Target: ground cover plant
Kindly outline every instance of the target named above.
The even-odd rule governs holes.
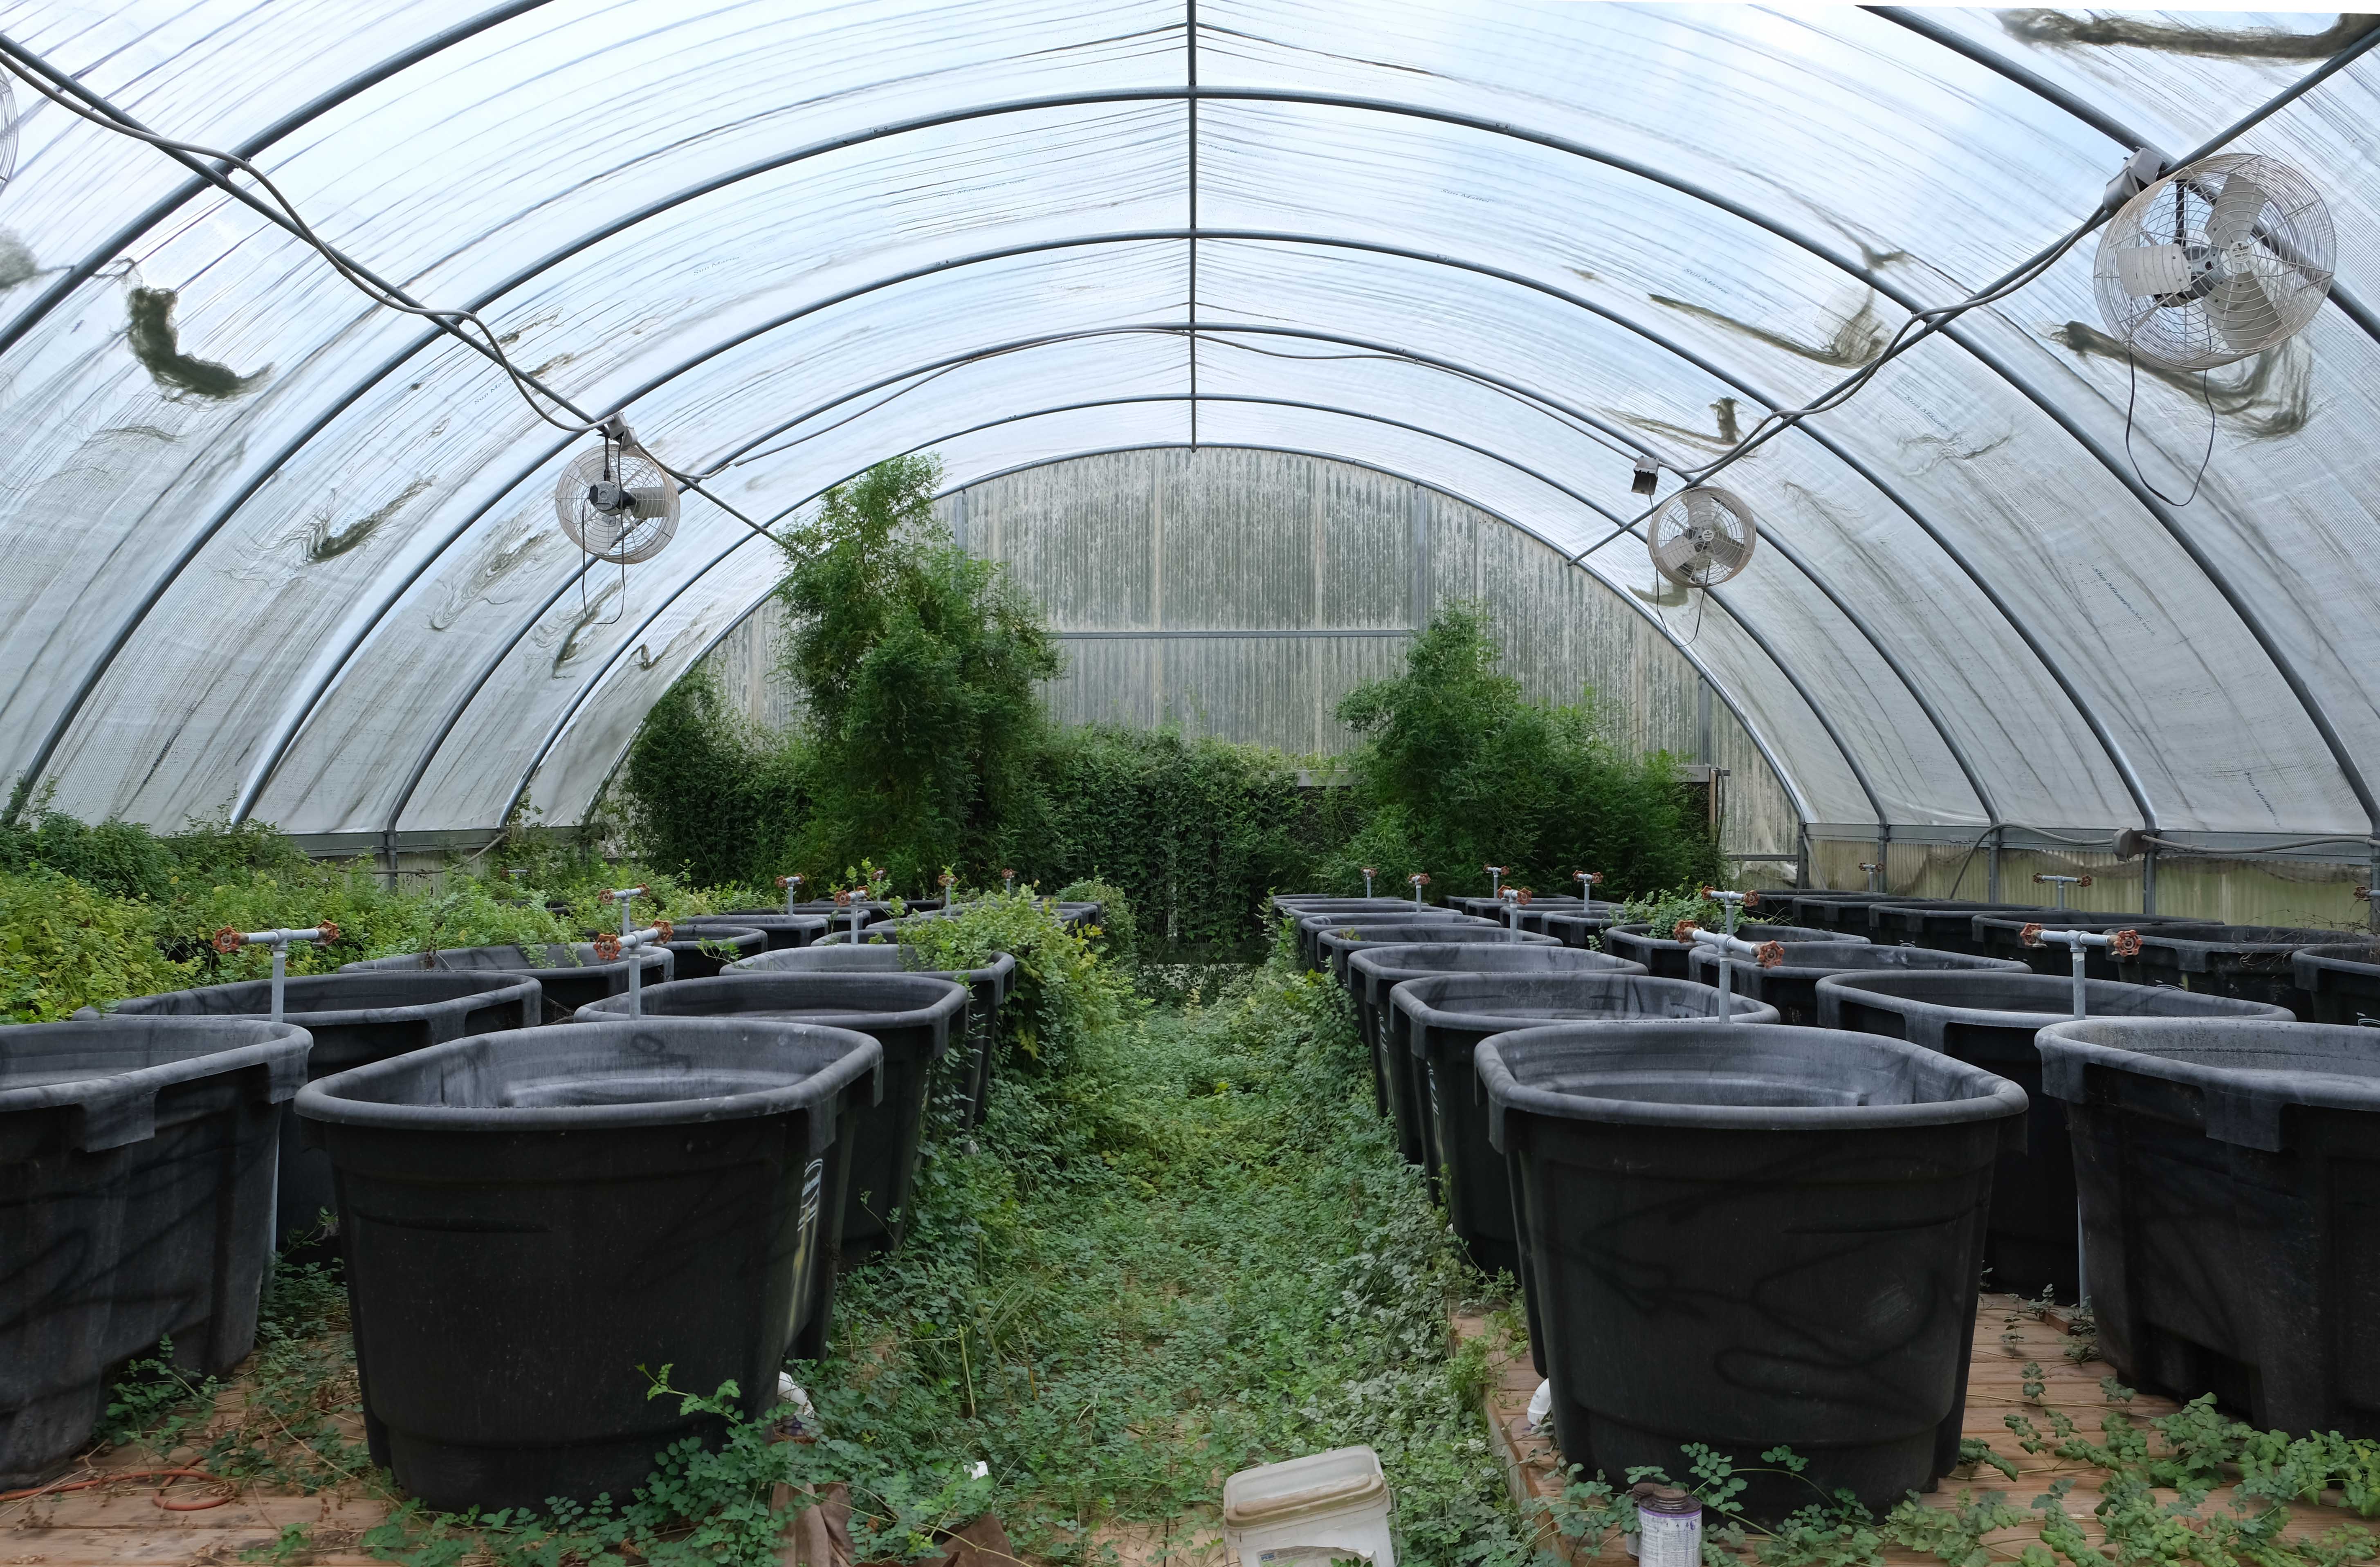
[[[261,947],[222,953],[212,944],[216,931],[337,925],[336,941],[291,946],[289,973],[322,973],[360,959],[466,945],[568,942],[618,928],[618,910],[601,902],[602,889],[642,882],[651,893],[636,905],[639,917],[684,916],[775,901],[773,891],[698,885],[676,873],[637,864],[609,864],[579,848],[521,838],[501,844],[474,869],[455,866],[435,880],[392,886],[370,864],[312,862],[265,826],[198,823],[183,833],[161,834],[122,821],[88,825],[51,810],[0,825],[0,1022],[55,1022],[83,1007],[176,989],[266,976],[272,960]]]
[[[969,898],[956,918],[919,926],[921,965],[955,967],[1013,951],[1020,980],[988,1121],[970,1134],[944,1111],[930,1136],[907,1246],[845,1278],[832,1358],[794,1367],[816,1405],[808,1442],[786,1442],[738,1388],[686,1389],[650,1367],[650,1394],[727,1417],[720,1444],[676,1443],[634,1495],[529,1514],[433,1515],[395,1495],[353,1439],[357,1389],[335,1269],[281,1264],[268,1296],[257,1351],[231,1397],[173,1370],[164,1352],[134,1367],[109,1409],[108,1439],[154,1460],[246,1484],[380,1496],[396,1504],[388,1521],[359,1532],[296,1524],[249,1560],[301,1562],[315,1549],[355,1547],[406,1567],[769,1567],[807,1485],[846,1487],[861,1561],[938,1561],[949,1531],[990,1510],[1029,1561],[1097,1562],[1115,1545],[1195,1561],[1225,1475],[1241,1466],[1356,1441],[1378,1450],[1397,1498],[1402,1560],[1419,1566],[1553,1567],[1552,1544],[1609,1552],[1636,1525],[1628,1483],[1674,1477],[1705,1501],[1707,1567],[1882,1567],[1887,1549],[1928,1555],[1951,1567],[2338,1567],[2375,1558],[2369,1534],[2351,1525],[2289,1538],[2284,1503],[2333,1496],[2354,1514],[2380,1516],[2380,1442],[2263,1432],[2226,1418],[2204,1398],[2167,1417],[2135,1418],[2112,1380],[2096,1439],[2025,1381],[2029,1404],[2005,1418],[2014,1450],[2069,1465],[2033,1498],[1996,1488],[2017,1464],[1972,1439],[1948,1507],[1909,1500],[1877,1515],[1838,1495],[1765,1525],[1742,1514],[1745,1477],[1801,1471],[1790,1450],[1739,1455],[1690,1445],[1668,1472],[1577,1476],[1542,1516],[1510,1505],[1477,1410],[1494,1350],[1524,1354],[1511,1302],[1493,1313],[1500,1335],[1448,1345],[1449,1309],[1490,1305],[1369,1106],[1366,1063],[1338,987],[1299,968],[1285,940],[1267,963],[1171,1007],[1148,1002],[1101,932],[1070,933],[1030,891]],[[2062,1500],[2086,1476],[2101,1486],[2098,1540],[2066,1517]]]
[[[933,463],[913,456],[884,464],[829,495],[817,518],[791,541],[779,594],[790,615],[776,662],[803,712],[783,735],[747,724],[705,672],[689,674],[654,707],[638,734],[614,792],[641,857],[700,883],[766,884],[789,872],[820,879],[866,856],[891,869],[900,890],[930,891],[943,867],[978,884],[1011,869],[1045,887],[1094,876],[1125,890],[1146,922],[1148,943],[1187,956],[1247,957],[1262,941],[1255,913],[1275,890],[1357,893],[1367,865],[1391,893],[1415,870],[1430,873],[1434,898],[1486,891],[1488,863],[1509,866],[1513,883],[1566,893],[1578,869],[1600,870],[1610,896],[1718,881],[1721,866],[1706,823],[1667,754],[1634,758],[1618,747],[1591,689],[1566,705],[1536,704],[1501,666],[1492,622],[1476,605],[1447,605],[1409,648],[1404,673],[1350,692],[1336,711],[1363,739],[1345,757],[1302,759],[1165,729],[1053,725],[1042,717],[1038,687],[1062,667],[1045,620],[996,564],[968,556],[932,516]]]

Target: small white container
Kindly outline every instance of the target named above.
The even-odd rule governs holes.
[[[1358,1445],[1235,1473],[1226,1480],[1223,1494],[1224,1539],[1240,1567],[1279,1567],[1354,1558],[1378,1567],[1394,1567],[1395,1554],[1390,1529],[1391,1497],[1376,1452]]]

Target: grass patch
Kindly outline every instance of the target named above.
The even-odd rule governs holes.
[[[994,1508],[1025,1549],[1061,1560],[1097,1560],[1093,1536],[1114,1522],[1192,1527],[1212,1517],[1225,1476],[1248,1465],[1357,1442],[1378,1450],[1397,1498],[1404,1560],[1416,1563],[1525,1561],[1524,1537],[1470,1394],[1480,1371],[1449,1356],[1447,1304],[1483,1289],[1369,1105],[1369,1067],[1339,988],[1278,959],[1206,996],[1075,1039],[1060,1070],[1012,1071],[1001,1083],[974,1153],[946,1140],[924,1174],[908,1245],[850,1277],[838,1301],[838,1357],[808,1375],[828,1435],[808,1460],[819,1475],[854,1481],[856,1498],[988,1464]]]

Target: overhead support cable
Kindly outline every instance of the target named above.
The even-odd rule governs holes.
[[[1948,27],[1925,12],[1903,6],[1870,6],[1863,9],[1951,51],[2036,95],[2123,147],[2129,152],[2144,149],[2163,152],[2134,128],[2109,113],[2014,60]],[[2380,43],[2380,26],[2374,26],[2332,55],[2321,65],[2206,140],[2199,149],[2175,161],[2174,166],[2184,166],[2226,147]],[[2380,318],[2334,275],[2326,297],[2368,335],[2380,342]]]
[[[1347,95],[1305,93],[1274,90],[1224,89],[1130,90],[1110,93],[1062,94],[1039,100],[1028,100],[1001,105],[979,105],[944,115],[928,116],[926,120],[909,123],[902,127],[885,128],[837,139],[830,145],[849,145],[873,139],[880,134],[895,134],[902,128],[917,128],[921,123],[950,123],[957,119],[972,118],[993,113],[1014,112],[1028,107],[1046,107],[1067,103],[1103,103],[1136,101],[1168,96],[1182,96],[1189,99],[1213,98],[1232,101],[1301,103],[1397,113],[1450,124],[1466,126],[1499,135],[1512,136],[1517,139],[1588,157],[1719,205],[1720,207],[1792,240],[1846,270],[1867,278],[1898,302],[1904,302],[1890,285],[1876,278],[1866,269],[1855,267],[1826,248],[1810,243],[1805,237],[1797,237],[1766,215],[1707,192],[1695,191],[1686,184],[1664,173],[1568,142],[1563,139],[1529,131],[1502,122],[1495,122],[1423,105],[1396,104],[1386,101],[1366,100]],[[2325,714],[2320,711],[2309,689],[2285,665],[2277,665],[2278,652],[2268,638],[2259,637],[2266,652],[2277,659],[2277,666],[2281,667],[2285,680],[2289,684],[2327,743],[2331,744],[2335,759],[2339,759],[2352,787],[2368,801],[2368,792],[2364,788],[2360,774],[2338,745]],[[227,181],[211,176],[203,166],[192,165],[197,171],[261,212],[265,208]],[[2037,403],[2044,401],[2011,375],[2006,368],[1987,358],[1985,362]],[[73,708],[78,709],[89,695],[88,687],[79,695]],[[55,744],[44,747],[41,765],[45,766],[48,754],[54,751]],[[58,733],[62,735],[65,723],[71,722],[72,711],[62,716]],[[805,150],[795,156],[813,155],[828,146]],[[744,518],[732,507],[724,508],[751,526],[748,518]],[[687,198],[688,192],[671,199],[664,205]],[[2104,453],[2095,453],[2112,468],[2112,461]],[[2325,70],[2336,69],[2345,62],[2336,61]],[[2205,562],[2194,550],[2191,552],[2204,567]],[[707,182],[708,188],[726,181]],[[2073,433],[2071,422],[2060,420]],[[2243,607],[2231,596],[2236,610]],[[772,161],[772,165],[788,160]],[[1963,341],[1956,333],[1953,339]],[[28,772],[28,778],[39,769]],[[2250,626],[2253,634],[2258,628]],[[5,46],[5,41],[0,41],[0,46]],[[108,657],[115,656],[112,649]],[[2311,83],[2302,84],[2297,91]],[[706,493],[698,487],[698,492]]]
[[[1153,101],[1180,97],[1318,105],[1402,115],[1512,138],[1605,164],[1718,208],[1765,229],[1856,277],[1912,310],[1917,308],[1896,285],[1786,224],[1655,167],[1557,137],[1443,109],[1354,96],[1254,89],[1134,89],[1038,98],[945,111],[841,136],[724,174],[654,200],[586,235],[484,291],[471,308],[480,310],[552,265],[662,211],[746,178],[840,149],[936,126],[1038,108]],[[191,543],[122,626],[50,731],[24,778],[36,778],[104,673],[165,589],[248,496],[331,421],[325,415],[301,434]],[[948,266],[997,258],[1011,251],[994,251],[901,274],[817,303],[759,329],[771,330],[810,310]],[[343,408],[393,370],[395,359],[336,406]],[[1986,363],[2038,405],[2044,400],[1995,361]],[[652,389],[650,383],[615,405],[624,408]],[[398,357],[399,361],[436,337],[432,332]],[[2110,743],[2103,725],[2093,723],[2103,746]],[[2129,765],[2111,754],[2120,774]],[[704,471],[716,474],[724,461]]]
[[[511,0],[447,28],[349,78],[245,140],[231,150],[239,159],[253,160],[296,131],[384,81],[460,43],[547,4],[549,0]],[[0,354],[4,354],[85,282],[183,206],[214,186],[211,177],[194,177],[147,209],[77,262],[64,270],[26,310],[0,328]]]

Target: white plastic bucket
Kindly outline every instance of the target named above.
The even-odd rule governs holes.
[[[1331,1560],[1357,1559],[1377,1567],[1394,1567],[1395,1554],[1390,1529],[1391,1497],[1376,1452],[1358,1445],[1235,1473],[1226,1480],[1223,1494],[1224,1539],[1240,1567],[1318,1567]]]

